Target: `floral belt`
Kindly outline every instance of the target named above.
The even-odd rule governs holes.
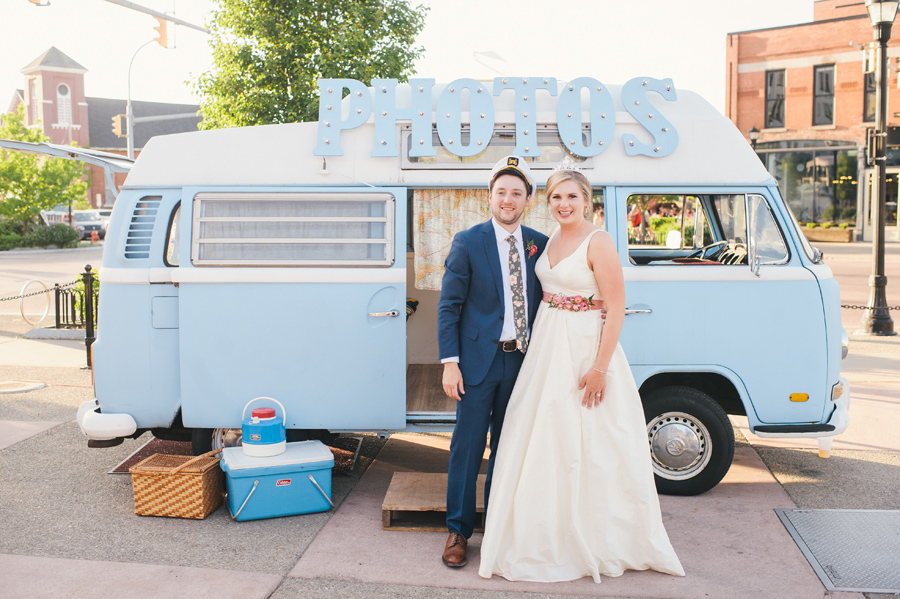
[[[580,295],[572,296],[567,296],[560,294],[552,294],[548,292],[543,292],[543,301],[547,302],[550,308],[577,312],[595,310],[601,310],[605,313],[605,303],[601,300],[594,300],[593,295],[585,297]]]

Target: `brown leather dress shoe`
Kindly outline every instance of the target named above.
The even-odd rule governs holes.
[[[451,532],[446,543],[442,558],[445,565],[449,567],[461,567],[466,565],[467,561],[466,553],[467,547],[467,541],[465,537],[460,534],[455,532]]]

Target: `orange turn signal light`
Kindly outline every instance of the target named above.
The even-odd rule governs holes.
[[[792,393],[789,397],[791,402],[805,402],[809,400],[809,395],[805,393]]]

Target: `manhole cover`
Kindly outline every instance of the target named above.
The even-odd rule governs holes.
[[[829,510],[775,509],[776,513],[811,565],[827,590],[884,593],[899,593],[900,587],[900,510]]]
[[[0,381],[0,394],[6,394],[23,393],[40,389],[46,386],[46,384],[37,382],[13,381]]]

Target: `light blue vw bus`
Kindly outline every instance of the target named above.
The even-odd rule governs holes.
[[[595,185],[596,214],[617,244],[625,275],[628,311],[621,339],[641,392],[658,489],[667,494],[699,494],[718,484],[734,457],[734,432],[727,414],[746,415],[752,431],[759,436],[819,437],[823,450],[848,424],[849,387],[840,370],[846,336],[840,322],[838,285],[816,249],[810,248],[774,181],[732,123],[694,93],[674,89],[669,81],[638,79],[616,88],[586,78],[562,84],[551,79],[498,81],[461,80],[441,87],[428,80],[371,82],[323,81],[320,122],[198,132],[153,138],[138,157],[115,203],[102,262],[98,332],[93,352],[95,399],[80,407],[77,422],[96,446],[152,431],[157,437],[192,439],[196,452],[234,442],[245,403],[258,396],[276,397],[285,407],[292,438],[346,431],[450,431],[456,406],[441,392],[436,323],[441,267],[453,233],[489,217],[484,200],[490,168],[501,155],[522,153],[541,187],[553,168],[568,155]],[[525,223],[549,232],[552,222],[539,196],[530,207]],[[418,311],[406,317],[407,297],[418,299]]]

